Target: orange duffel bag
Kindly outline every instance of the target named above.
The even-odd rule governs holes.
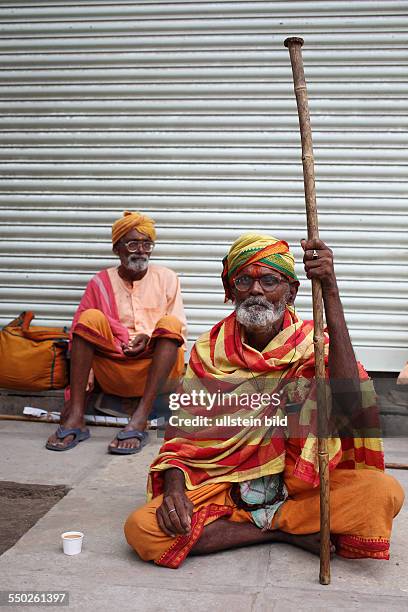
[[[39,391],[64,388],[68,383],[68,371],[66,355],[69,337],[66,328],[56,328],[36,326],[29,326],[35,315],[31,312],[27,311],[23,313],[0,331],[0,387],[10,389],[30,391]]]

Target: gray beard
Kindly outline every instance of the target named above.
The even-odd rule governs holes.
[[[251,296],[242,302],[236,304],[236,317],[238,322],[251,332],[256,332],[263,331],[269,328],[282,317],[285,311],[287,303],[288,295],[284,295],[280,301],[274,304],[268,302],[264,296]]]
[[[149,262],[148,257],[143,257],[137,256],[133,255],[129,255],[126,261],[125,266],[127,269],[133,272],[141,272],[147,269]]]

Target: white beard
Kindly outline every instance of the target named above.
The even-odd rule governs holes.
[[[264,296],[251,296],[242,302],[236,304],[236,317],[238,322],[251,332],[256,332],[265,330],[269,328],[284,315],[287,303],[288,294],[283,296],[281,300],[275,304],[269,303]]]
[[[141,272],[147,269],[149,263],[149,259],[144,256],[137,256],[131,253],[126,259],[124,263],[125,268],[133,272]]]

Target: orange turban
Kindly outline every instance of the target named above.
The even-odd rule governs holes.
[[[147,216],[142,215],[141,213],[135,212],[125,211],[122,218],[119,219],[114,222],[112,228],[112,242],[114,246],[126,233],[132,230],[136,230],[141,233],[147,235],[154,242],[156,238],[155,224],[154,220]]]

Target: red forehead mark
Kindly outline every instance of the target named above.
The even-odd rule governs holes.
[[[254,278],[259,278],[266,275],[270,275],[274,276],[279,279],[284,278],[278,272],[262,264],[255,263],[249,265],[241,270],[238,276],[248,275]]]

